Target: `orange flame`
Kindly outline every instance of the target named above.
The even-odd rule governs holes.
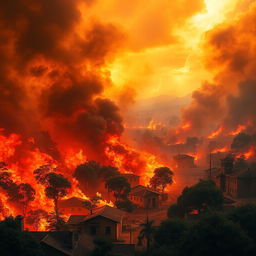
[[[235,136],[236,135],[243,131],[246,127],[245,125],[239,125],[235,130],[230,132],[229,135]]]
[[[186,130],[190,129],[191,127],[191,123],[189,122],[185,122],[187,123],[182,124],[181,129]]]
[[[228,150],[229,150],[227,146],[221,148],[217,148],[211,151],[211,153],[221,153],[228,152]]]
[[[217,129],[217,130],[212,132],[207,138],[210,139],[212,139],[218,136],[222,133],[223,129],[222,125],[221,127]]]
[[[235,155],[237,156],[235,157],[241,158],[239,157],[243,157],[247,160],[252,158],[253,156],[254,158],[255,152],[255,147],[253,146],[251,146],[249,150],[247,152]]]

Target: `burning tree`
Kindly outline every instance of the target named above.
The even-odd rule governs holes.
[[[84,190],[88,190],[95,191],[95,189],[99,187],[99,180],[101,180],[105,182],[112,177],[116,176],[120,174],[117,168],[110,166],[101,166],[99,162],[93,161],[87,161],[89,162],[80,165],[75,169],[74,176],[79,182]]]
[[[68,194],[68,189],[72,188],[71,187],[71,184],[67,178],[66,179],[63,175],[52,171],[53,170],[55,171],[57,169],[54,169],[49,165],[44,165],[34,171],[35,177],[38,183],[44,185],[45,187],[45,194],[48,198],[53,199],[56,223],[58,224],[59,223],[61,219],[59,215],[58,204],[58,200]]]
[[[93,214],[93,210],[96,208],[97,208],[99,201],[99,200],[103,199],[101,197],[97,196],[90,198],[90,200],[86,200],[83,202],[83,206],[88,210],[90,211],[90,214]]]
[[[13,183],[12,176],[11,171],[10,173],[7,167],[7,164],[3,162],[0,162],[0,187],[4,189],[5,190],[7,190]]]
[[[10,187],[7,193],[11,202],[19,202],[22,206],[23,211],[23,215],[25,218],[27,211],[27,210],[29,203],[33,201],[35,198],[36,191],[34,189],[30,184],[26,183],[22,183],[18,185],[14,183]]]
[[[40,229],[40,224],[42,221],[42,220],[46,221],[48,218],[48,214],[45,210],[41,209],[36,209],[38,210],[32,210],[28,212],[26,219],[26,224],[27,224],[32,227],[33,227],[33,229],[37,231],[38,230]]]
[[[154,171],[154,175],[150,180],[150,184],[154,189],[158,189],[160,187],[162,191],[163,194],[167,185],[171,185],[173,182],[173,172],[167,167],[159,167],[161,168],[156,168]]]
[[[52,172],[48,174],[47,174],[45,178],[46,178],[45,186],[45,193],[48,198],[53,199],[54,203],[54,208],[57,222],[59,219],[58,202],[59,198],[61,198],[67,195],[69,187],[70,189],[71,187],[71,183],[61,174],[59,174]]]
[[[126,178],[122,176],[117,176],[107,180],[105,186],[107,188],[109,192],[113,192],[113,194],[116,200],[116,202],[119,200],[123,200],[127,199],[127,196],[130,191],[130,185]]]

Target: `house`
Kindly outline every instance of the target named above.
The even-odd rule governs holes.
[[[252,167],[251,168],[245,167],[236,168],[231,166],[228,169],[223,166],[217,170],[213,168],[212,174],[212,178],[216,183],[216,184],[226,196],[227,196],[234,199],[251,199],[255,198],[256,200],[256,169]]]
[[[184,154],[179,154],[175,156],[174,155],[173,159],[176,165],[176,167],[181,169],[186,168],[194,168],[195,166],[195,158],[192,156]]]
[[[122,223],[124,212],[116,208],[105,205],[105,206],[99,208],[94,210],[93,214],[85,215],[71,215],[67,223],[72,231],[76,229],[81,233],[84,233],[93,237],[102,237],[110,240],[115,241],[119,240],[122,230]]]
[[[131,187],[132,188],[140,184],[140,176],[130,173],[126,173],[121,175],[126,178],[129,183]]]
[[[131,202],[139,207],[149,209],[159,208],[160,204],[160,193],[149,188],[141,185],[139,185],[137,186],[132,188],[129,194],[128,193],[128,197]]]
[[[88,211],[83,205],[83,204],[85,200],[81,198],[75,197],[71,197],[71,198],[63,200],[60,200],[58,204],[59,204],[59,212],[64,215],[84,215],[88,213]]]
[[[239,172],[230,173],[225,175],[225,193],[233,198],[241,199],[244,198],[256,198],[256,170],[254,169],[246,169]]]

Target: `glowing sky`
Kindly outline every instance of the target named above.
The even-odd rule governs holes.
[[[246,0],[177,0],[173,1],[167,0],[124,0],[120,1],[114,0],[97,1],[88,12],[88,9],[83,13],[85,19],[94,18],[113,23],[123,31],[125,38],[124,48],[113,62],[108,65],[108,70],[110,70],[113,86],[105,92],[108,97],[116,97],[132,87],[137,99],[151,97],[159,95],[168,94],[179,96],[187,95],[200,86],[203,81],[210,79],[212,75],[204,68],[202,47],[201,43],[205,32],[218,24],[235,17],[242,11],[247,8],[252,1]]]

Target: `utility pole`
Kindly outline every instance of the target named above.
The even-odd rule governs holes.
[[[210,167],[209,165],[210,168],[209,171],[209,177],[211,181],[212,179],[212,154],[210,149],[209,159],[210,157],[209,162]]]
[[[132,221],[130,224],[130,244],[132,244]]]

